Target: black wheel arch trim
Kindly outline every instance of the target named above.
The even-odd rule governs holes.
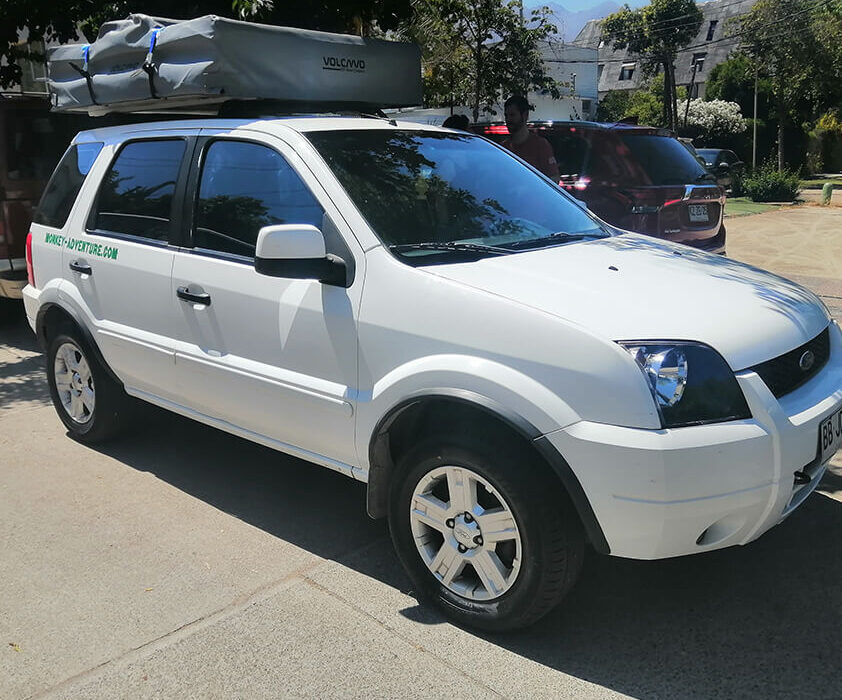
[[[46,320],[48,312],[54,308],[70,318],[76,327],[98,362],[112,379],[122,387],[123,383],[116,375],[105,360],[91,332],[82,321],[78,313],[68,307],[55,303],[46,303],[39,308],[36,318],[36,334],[39,344],[46,354],[48,347],[47,325]]]
[[[444,399],[455,401],[477,408],[502,421],[522,437],[530,441],[562,482],[580,518],[591,544],[598,553],[610,554],[610,547],[588,499],[577,477],[564,458],[546,437],[531,423],[515,412],[492,399],[469,390],[453,389],[431,389],[417,392],[407,397],[394,406],[379,420],[369,443],[369,470],[367,492],[367,511],[372,518],[384,517],[386,513],[386,502],[388,497],[390,462],[387,457],[389,428],[405,410],[421,402]]]

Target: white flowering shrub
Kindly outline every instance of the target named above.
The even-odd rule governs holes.
[[[705,101],[701,99],[692,99],[689,105],[687,120],[688,127],[695,127],[704,138],[711,139],[725,135],[743,133],[747,128],[745,119],[741,115],[740,107],[737,103],[720,100]]]

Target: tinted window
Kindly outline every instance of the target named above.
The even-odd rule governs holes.
[[[216,141],[211,144],[205,155],[196,209],[196,219],[193,241],[196,247],[253,257],[258,233],[263,226],[286,224],[311,224],[321,229],[324,212],[304,183],[281,155],[272,149],[258,144],[234,141]]]
[[[376,233],[385,244],[403,246],[421,243],[470,243],[505,247],[539,241],[556,232],[602,234],[597,224],[556,187],[521,164],[506,151],[480,138],[468,135],[375,129],[371,130],[318,132],[307,134]],[[408,257],[447,257],[447,251],[415,250],[405,253]]]
[[[706,177],[706,172],[698,162],[677,139],[662,136],[625,133],[620,135],[621,140],[626,144],[635,160],[646,173],[652,185],[684,185],[699,182]]]
[[[584,137],[578,133],[564,132],[538,131],[543,136],[551,143],[558,166],[561,177],[571,177],[583,174],[588,151],[588,144]]]
[[[66,222],[76,198],[89,171],[102,148],[103,143],[85,143],[72,145],[62,158],[51,177],[33,217],[34,222],[57,228],[63,227]]]
[[[105,177],[99,193],[94,223],[96,229],[160,240],[168,240],[173,193],[186,145],[183,139],[168,139],[129,143],[121,151]]]

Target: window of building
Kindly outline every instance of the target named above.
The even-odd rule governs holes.
[[[604,40],[600,40],[600,41],[597,48],[600,49],[604,48],[605,44],[605,42]]]
[[[98,197],[94,221],[95,229],[164,241],[168,239],[173,196],[186,145],[183,139],[163,139],[129,143],[120,152],[104,179]]]
[[[619,81],[624,81],[631,80],[635,71],[636,63],[628,63],[622,65],[619,77]]]
[[[700,94],[700,83],[694,83],[690,86],[690,98],[695,99],[699,98]]]
[[[604,70],[604,64],[598,64],[597,71],[597,80],[598,82],[601,78]]]
[[[196,247],[250,257],[254,257],[257,235],[263,226],[286,224],[309,224],[322,228],[323,210],[299,176],[277,151],[259,144],[234,140],[212,142],[205,155],[198,196],[193,242]]]
[[[716,27],[718,23],[718,20],[711,20],[709,24],[706,41],[710,41],[713,40]]]
[[[592,110],[592,101],[588,99],[582,99],[582,111],[584,116],[590,117]]]
[[[691,63],[691,70],[694,66],[697,74],[703,71],[705,59],[707,54],[705,53],[697,53],[693,55]]]

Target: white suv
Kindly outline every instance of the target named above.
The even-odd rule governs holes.
[[[24,292],[28,318],[47,352],[49,385],[58,414],[73,438],[93,442],[110,437],[131,418],[129,395],[368,482],[368,512],[389,519],[394,545],[416,589],[462,623],[493,630],[529,625],[558,602],[577,578],[586,544],[603,553],[646,560],[683,555],[749,542],[789,515],[813,491],[842,438],[842,333],[815,295],[786,280],[717,256],[612,229],[586,212],[558,187],[506,151],[479,136],[381,119],[337,116],[157,123],[79,133],[47,187],[28,241],[29,283]]]

